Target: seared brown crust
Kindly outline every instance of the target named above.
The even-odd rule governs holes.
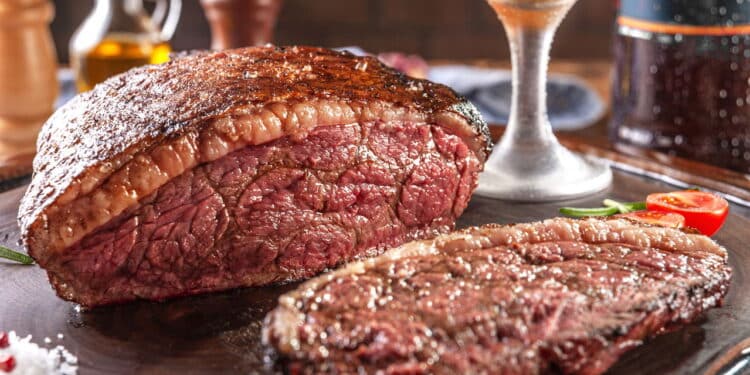
[[[424,81],[411,79],[384,66],[374,59],[312,47],[265,47],[243,49],[184,57],[163,65],[138,68],[113,78],[98,86],[92,91],[78,96],[51,117],[40,134],[32,182],[19,210],[19,220],[24,238],[28,241],[29,233],[44,225],[46,210],[60,201],[62,196],[66,202],[80,194],[92,191],[112,174],[139,154],[186,133],[199,131],[216,118],[238,107],[283,102],[304,102],[316,100],[335,100],[354,103],[387,102],[404,108],[427,112],[454,112],[467,120],[473,127],[462,136],[483,140],[469,143],[484,161],[489,151],[489,137],[486,126],[471,106],[447,87]]]

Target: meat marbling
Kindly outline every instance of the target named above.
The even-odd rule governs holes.
[[[705,310],[721,304],[732,277],[725,250],[706,236],[617,219],[601,220],[552,219],[544,222],[506,226],[491,225],[441,236],[433,240],[408,243],[376,258],[354,263],[305,283],[296,290],[280,298],[278,307],[265,318],[264,341],[276,349],[280,362],[289,373],[473,374],[603,373],[626,351],[640,344],[644,339],[696,319]]]
[[[60,297],[90,306],[140,299],[156,299],[306,278],[357,257],[377,254],[391,246],[449,231],[467,205],[489,151],[488,129],[473,106],[444,86],[405,77],[373,59],[311,47],[262,47],[180,57],[164,65],[139,68],[113,78],[71,101],[52,116],[40,134],[32,182],[20,205],[19,220],[23,237],[30,254],[47,272]]]

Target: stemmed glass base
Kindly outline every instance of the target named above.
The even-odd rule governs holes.
[[[502,142],[496,148],[485,167],[485,172],[480,175],[477,194],[491,198],[513,201],[529,202],[534,201],[556,201],[576,198],[600,191],[608,187],[612,181],[612,174],[608,165],[600,160],[585,158],[571,152],[557,143],[544,148],[534,147],[524,148],[523,146],[511,147]]]
[[[485,166],[485,172],[480,176],[478,194],[487,197],[516,201],[550,201],[570,199],[602,190],[611,184],[612,176],[609,166],[602,162],[578,156],[561,146],[555,137],[548,119],[546,104],[546,88],[547,68],[553,36],[560,23],[576,0],[487,0],[496,12],[505,27],[510,44],[513,67],[513,89],[511,115],[508,126],[503,138],[495,148]]]

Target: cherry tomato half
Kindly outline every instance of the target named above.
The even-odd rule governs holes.
[[[672,228],[684,228],[686,219],[680,214],[668,212],[650,211],[637,211],[626,214],[618,215],[620,216],[648,224],[657,225]]]
[[[9,373],[15,369],[16,363],[15,357],[11,355],[0,355],[0,371],[4,372]]]
[[[647,198],[647,209],[650,211],[656,211],[676,213],[682,215],[685,219],[685,225],[696,229],[708,236],[715,234],[725,222],[729,209],[729,203],[724,199],[714,194],[698,191],[676,191],[678,192],[650,194]]]

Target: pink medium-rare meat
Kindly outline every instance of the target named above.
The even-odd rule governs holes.
[[[605,372],[624,352],[640,344],[646,338],[695,320],[705,310],[720,305],[729,287],[731,275],[725,250],[707,237],[667,228],[650,226],[616,218],[605,220],[553,219],[537,223],[473,228],[425,241],[407,243],[376,258],[354,263],[309,281],[279,299],[279,306],[267,316],[263,339],[277,351],[280,364],[292,374],[340,373],[421,374],[599,374]]]
[[[32,182],[20,205],[19,222],[28,251],[47,272],[60,297],[90,306],[140,299],[156,299],[305,278],[356,257],[374,255],[391,246],[448,231],[467,205],[488,152],[489,138],[486,126],[473,106],[444,86],[406,77],[369,58],[310,47],[262,47],[186,56],[159,66],[146,66],[113,78],[71,101],[52,116],[40,134]]]

